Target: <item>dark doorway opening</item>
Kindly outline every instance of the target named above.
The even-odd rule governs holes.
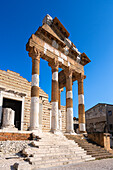
[[[79,129],[79,124],[74,124],[74,130],[76,134],[77,132],[78,127]]]
[[[10,99],[4,98],[3,99],[3,108],[10,108],[15,111],[15,116],[14,123],[16,128],[18,128],[18,130],[21,130],[21,114],[22,102],[20,101]]]

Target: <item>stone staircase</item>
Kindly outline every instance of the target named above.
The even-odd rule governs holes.
[[[64,135],[60,134],[61,135],[57,135],[50,133],[43,133],[39,135],[40,139],[37,141],[32,141],[28,148],[23,149],[22,153],[25,158],[23,159],[29,162],[32,166],[32,168],[44,168],[58,166],[74,163],[78,163],[86,161],[95,160],[91,155],[87,155],[87,152],[83,149],[80,147],[79,147],[77,143],[76,143],[72,140],[68,140]]]
[[[78,145],[86,151],[88,152],[86,153],[93,156],[91,157],[96,157],[94,158],[99,159],[109,158],[113,157],[113,154],[111,153],[110,153],[102,147],[93,142],[87,138],[87,135],[66,135],[66,137],[70,140],[74,140],[76,144],[77,142],[78,144]]]

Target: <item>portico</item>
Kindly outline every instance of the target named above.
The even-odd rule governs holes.
[[[52,108],[51,131],[54,133],[58,132],[62,130],[61,116],[60,103],[60,97],[61,89],[66,86],[66,132],[69,133],[73,133],[73,97],[72,86],[73,82],[77,80],[78,82],[78,98],[79,104],[78,102],[79,114],[79,129],[80,133],[86,132],[85,131],[85,114],[84,99],[83,80],[84,80],[86,76],[84,74],[84,67],[88,62],[89,64],[90,60],[86,55],[85,53],[80,53],[74,44],[68,39],[69,35],[68,31],[65,28],[59,20],[55,17],[54,19],[49,15],[48,15],[44,18],[43,22],[43,26],[39,27],[35,34],[32,34],[32,35],[28,42],[26,46],[26,49],[29,53],[29,55],[32,59],[32,76],[31,99],[31,104],[30,125],[30,129],[33,130],[39,130],[39,74],[39,68],[40,58],[41,58],[47,61],[52,70],[52,89],[51,96]],[[59,68],[63,68],[61,72],[57,72]]]

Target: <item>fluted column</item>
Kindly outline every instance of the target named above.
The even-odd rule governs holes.
[[[61,107],[61,89],[59,89],[59,94],[58,107],[59,111],[58,109],[59,117],[58,115],[59,121],[58,119],[59,125],[59,130],[62,130],[62,120]]]
[[[72,88],[72,70],[71,69],[67,69],[66,71],[65,69],[66,81],[66,132],[69,133],[73,133],[74,132],[73,127],[73,103]]]
[[[79,75],[78,78],[78,106],[79,120],[79,129],[80,133],[84,133],[86,131],[85,122],[85,113],[84,98],[84,91],[83,87],[84,75]]]
[[[30,130],[39,130],[39,69],[40,59],[41,53],[39,51],[38,52],[36,48],[33,48],[29,53],[29,55],[32,59],[32,77],[31,92],[31,104],[30,119]]]
[[[51,127],[51,131],[54,133],[58,131],[59,130],[58,121],[58,69],[59,65],[57,61],[53,61],[52,63],[49,63],[49,67],[50,65],[52,69],[52,91],[51,95],[52,109],[52,118]]]

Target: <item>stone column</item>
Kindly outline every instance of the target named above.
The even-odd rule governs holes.
[[[19,129],[15,128],[14,121],[15,115],[15,111],[10,108],[4,108],[3,111],[3,120],[2,129],[10,131],[11,130],[16,131]]]
[[[31,93],[31,105],[30,120],[30,130],[39,130],[39,70],[40,58],[41,54],[35,47],[30,51],[29,55],[32,59],[32,78]]]
[[[69,69],[64,71],[66,76],[66,113],[67,111],[66,116],[66,132],[69,133],[74,133],[73,126],[73,103],[72,88],[72,71],[73,70]]]
[[[103,134],[104,144],[104,148],[109,151],[111,149],[110,146],[110,134],[109,133],[105,133]]]
[[[79,120],[79,129],[80,133],[84,133],[86,131],[85,124],[85,114],[84,99],[84,92],[83,85],[84,75],[81,75],[81,73],[78,77],[78,106]]]
[[[53,133],[57,133],[59,131],[58,122],[58,69],[59,65],[57,61],[53,61],[55,62],[49,63],[49,67],[50,65],[52,69],[52,91],[51,95],[52,109],[52,117],[51,126],[51,130]]]
[[[59,98],[58,102],[59,100],[58,104],[58,108],[59,110],[58,109],[59,114],[58,119],[59,117],[59,129],[61,132],[62,128],[62,121],[61,108],[61,89],[59,89],[59,95],[58,93],[59,97]]]

